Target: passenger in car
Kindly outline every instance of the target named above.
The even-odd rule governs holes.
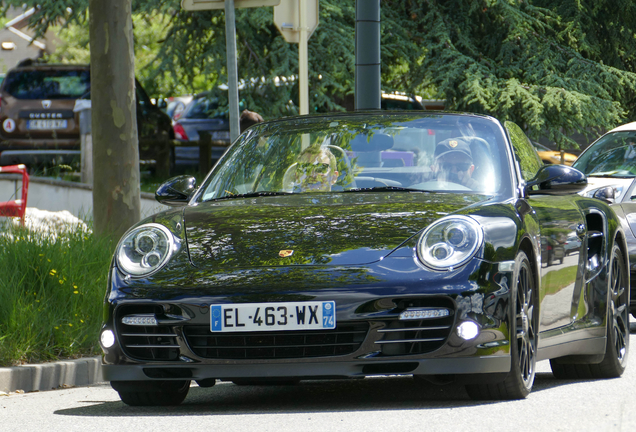
[[[301,192],[308,191],[330,191],[332,186],[338,180],[337,162],[335,156],[328,148],[319,146],[310,146],[302,152],[296,165],[296,186]]]

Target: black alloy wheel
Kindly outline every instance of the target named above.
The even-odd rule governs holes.
[[[525,252],[519,251],[516,260],[513,296],[514,302],[512,302],[514,309],[510,310],[511,360],[511,370],[503,381],[490,384],[466,385],[467,392],[472,399],[481,400],[504,400],[523,399],[529,394],[534,383],[537,361],[536,357],[538,334],[538,307],[536,307],[535,277],[529,260]]]

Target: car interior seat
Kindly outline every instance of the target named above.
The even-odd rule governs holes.
[[[351,150],[355,153],[357,165],[364,167],[382,167],[382,157],[381,152],[392,148],[394,143],[393,138],[389,135],[381,133],[375,133],[370,135],[360,134],[355,136],[350,142]]]

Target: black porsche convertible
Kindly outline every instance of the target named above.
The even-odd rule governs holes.
[[[303,116],[260,123],[242,134],[199,186],[194,178],[181,175],[166,182],[156,192],[157,200],[174,208],[154,215],[133,226],[119,241],[110,271],[100,341],[103,352],[103,374],[127,405],[177,405],[185,399],[191,384],[209,388],[219,381],[251,385],[406,374],[433,381],[455,379],[475,399],[518,399],[526,397],[533,387],[537,362],[548,359],[556,378],[612,378],[623,374],[629,349],[629,270],[625,234],[615,214],[604,201],[579,195],[588,183],[585,175],[570,166],[544,165],[519,126],[484,115],[425,112],[358,112],[320,116]]]

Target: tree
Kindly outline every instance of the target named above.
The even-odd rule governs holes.
[[[131,0],[120,0],[109,2],[101,0],[74,0],[62,2],[52,0],[39,2],[27,1],[37,8],[32,23],[41,34],[49,27],[62,21],[66,24],[74,22],[86,23],[87,11],[90,11],[91,83],[93,157],[94,174],[93,197],[93,218],[94,230],[97,235],[117,239],[132,225],[140,219],[140,180],[135,97],[133,41]],[[17,7],[25,2],[14,2]],[[5,7],[13,3],[7,0]]]
[[[532,138],[546,136],[564,148],[577,146],[569,137],[574,131],[593,135],[622,123],[636,114],[636,38],[636,3],[629,0],[383,0],[381,4],[382,87],[386,90],[398,90],[447,99],[447,108],[492,114],[521,125]],[[134,13],[165,16],[167,30],[156,59],[147,68],[154,73],[144,84],[153,92],[152,83],[175,77],[174,88],[196,90],[204,86],[211,89],[226,81],[224,10],[189,12],[181,9],[179,0],[132,0]],[[260,83],[244,90],[242,96],[251,108],[270,118],[297,112],[297,86],[277,83],[275,77],[290,77],[297,74],[297,46],[285,42],[273,24],[271,8],[247,8],[236,10],[239,79],[262,79]],[[310,102],[316,111],[344,110],[353,93],[355,65],[354,50],[355,0],[320,0],[320,24],[309,41],[310,77]],[[81,23],[87,9],[87,0],[6,0],[5,4],[41,4],[33,22],[41,30],[61,19]]]
[[[96,233],[119,237],[140,218],[140,180],[135,95],[133,43],[131,8],[131,0],[120,0],[116,2],[105,2],[101,0],[90,0],[91,91],[92,109],[93,162],[94,170],[93,201],[94,228]]]

